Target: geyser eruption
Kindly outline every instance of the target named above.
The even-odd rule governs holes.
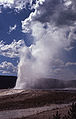
[[[34,87],[35,83],[38,82],[38,79],[46,78],[50,76],[52,71],[52,68],[51,68],[53,60],[55,60],[55,58],[61,51],[61,49],[65,48],[70,45],[71,40],[69,40],[70,35],[69,35],[71,31],[72,27],[73,26],[68,26],[69,24],[74,22],[74,20],[72,21],[70,17],[68,18],[65,16],[68,15],[69,17],[69,9],[72,13],[73,12],[71,8],[72,5],[66,3],[66,4],[64,4],[64,0],[63,1],[59,0],[40,0],[35,2],[37,3],[33,6],[35,10],[33,13],[31,13],[29,17],[22,22],[23,33],[24,32],[32,32],[29,34],[31,34],[34,40],[34,43],[29,47],[26,46],[26,45],[21,49],[20,56],[20,61],[18,65],[18,77],[16,85],[16,87],[14,88],[19,89],[26,88],[30,88]],[[69,23],[66,25],[67,21]],[[59,16],[62,15],[63,15],[63,17]],[[51,6],[48,5],[50,4]],[[65,5],[67,4],[67,6]],[[67,11],[67,15],[66,13]],[[43,17],[44,15],[44,19]],[[63,20],[64,18],[64,22]],[[68,36],[67,34],[68,32]],[[53,8],[55,9],[52,9]]]
[[[62,29],[56,30],[57,29],[52,27],[54,26],[49,26],[48,24],[48,29],[44,29],[43,25],[40,23],[37,22],[32,24],[32,34],[35,40],[35,41],[36,42],[29,47],[25,47],[27,46],[23,47],[23,48],[21,52],[20,58],[20,62],[18,66],[18,77],[16,85],[16,88],[32,88],[35,84],[38,79],[46,78],[48,77],[50,72],[48,72],[52,70],[51,67],[51,63],[53,59],[55,56],[56,55],[61,51],[59,51],[63,46],[63,42],[65,45],[65,40],[66,40],[65,36],[65,32],[64,28],[62,31]]]

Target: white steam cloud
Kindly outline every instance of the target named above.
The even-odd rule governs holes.
[[[20,62],[18,66],[18,77],[16,85],[15,89],[16,88],[20,89],[25,88],[30,88],[34,87],[35,83],[38,82],[38,79],[46,78],[50,76],[51,75],[50,72],[52,72],[52,68],[51,68],[53,60],[55,60],[56,56],[59,55],[59,54],[64,47],[64,49],[66,48],[70,45],[71,41],[69,37],[71,35],[67,35],[67,32],[71,33],[71,30],[72,26],[68,26],[70,22],[71,23],[75,24],[75,17],[73,20],[70,16],[67,20],[67,17],[65,17],[70,15],[69,10],[69,8],[73,16],[75,15],[75,11],[73,15],[73,11],[75,10],[72,10],[73,6],[71,1],[70,3],[70,1],[65,4],[66,0],[65,2],[61,0],[48,0],[44,2],[43,0],[39,0],[41,1],[37,1],[35,7],[35,12],[30,14],[29,18],[28,18],[23,21],[22,22],[22,28],[24,33],[28,32],[32,32],[31,36],[32,35],[34,39],[34,42],[30,47],[24,46],[22,50],[21,49]],[[60,16],[62,13],[63,17]],[[50,4],[51,6],[48,5]],[[58,12],[57,10],[58,8]],[[67,12],[67,16],[66,14]],[[64,22],[63,20],[64,18]],[[67,23],[68,21],[68,25]]]
[[[16,88],[32,88],[35,84],[37,80],[38,82],[38,79],[45,78],[49,77],[49,73],[51,73],[48,71],[52,70],[51,67],[51,63],[53,60],[55,56],[56,55],[61,51],[59,51],[62,47],[66,46],[66,41],[67,43],[66,39],[67,41],[65,34],[66,30],[64,29],[59,29],[59,30],[55,28],[55,27],[51,25],[50,27],[49,24],[47,29],[44,29],[43,25],[39,22],[34,22],[31,27],[32,29],[32,34],[35,40],[35,44],[31,45],[32,46],[28,48],[25,46],[22,50],[20,58],[20,62],[18,66],[18,77],[16,85]]]

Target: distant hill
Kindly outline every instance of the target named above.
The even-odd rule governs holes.
[[[68,87],[72,88],[76,88],[76,80],[70,80],[65,82],[65,87],[67,88]]]
[[[17,77],[15,76],[0,76],[0,89],[4,89],[13,88],[15,86]]]
[[[45,78],[43,79],[41,79],[37,80],[37,81],[33,87],[32,88],[45,89],[57,89],[70,88],[76,88],[76,80],[67,80],[69,81],[55,79],[47,78],[48,79]]]

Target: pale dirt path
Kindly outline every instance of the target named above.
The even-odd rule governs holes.
[[[0,97],[3,96],[11,95],[20,93],[24,91],[24,90],[11,89],[3,89],[1,90],[0,91]],[[26,92],[27,92],[27,91],[26,90]]]
[[[51,104],[53,105],[41,107],[35,108],[22,109],[16,110],[12,110],[0,111],[0,119],[9,119],[13,118],[11,119],[17,118],[26,117],[37,114],[42,112],[56,109],[61,108],[67,107],[68,106],[72,104],[60,104],[62,105],[56,104]]]

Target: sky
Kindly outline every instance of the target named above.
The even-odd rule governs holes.
[[[30,78],[29,75],[30,75],[35,78],[49,77],[58,79],[67,80],[76,80],[76,0],[0,0],[0,75],[15,75],[21,78],[23,74],[24,78],[26,73],[27,75],[26,76]],[[35,72],[36,76],[33,76]],[[33,72],[30,71],[32,70]]]

